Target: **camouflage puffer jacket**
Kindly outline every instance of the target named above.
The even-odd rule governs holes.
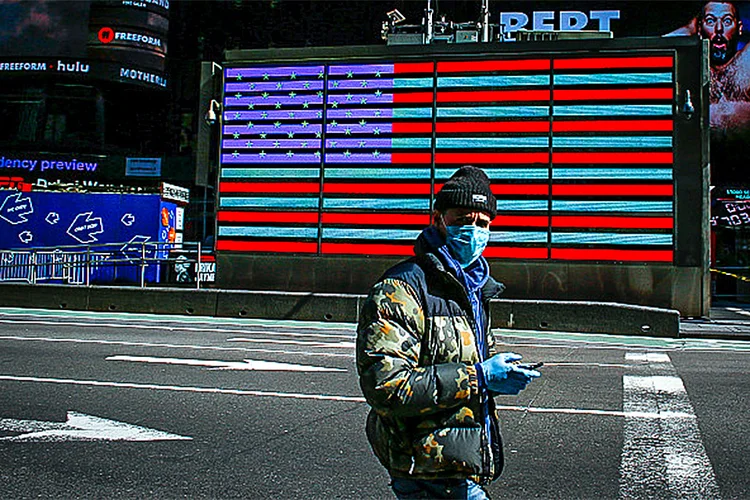
[[[420,479],[467,478],[486,484],[500,475],[503,463],[502,444],[493,399],[489,398],[488,404],[482,405],[477,383],[475,364],[480,360],[473,328],[472,309],[464,287],[444,266],[436,254],[421,251],[417,244],[417,256],[390,269],[372,289],[362,308],[357,337],[357,365],[362,390],[372,409],[367,419],[367,435],[376,456],[392,476]],[[490,277],[482,289],[483,310],[487,327],[487,355],[494,353],[494,340],[489,329],[488,302],[504,288]],[[490,414],[490,440],[484,424],[484,410]]]

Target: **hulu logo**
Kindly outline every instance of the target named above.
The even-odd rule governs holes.
[[[84,64],[77,60],[75,63],[66,63],[62,61],[58,60],[57,65],[57,72],[68,72],[85,73],[89,72],[90,66],[89,64]]]

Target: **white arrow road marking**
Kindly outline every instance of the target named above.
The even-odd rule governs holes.
[[[243,370],[266,371],[285,371],[308,372],[347,372],[343,369],[306,365],[273,362],[267,361],[246,359],[240,362],[213,360],[189,359],[157,357],[117,355],[106,358],[109,361],[123,361],[178,365],[207,367],[218,370]]]
[[[639,361],[643,365],[630,367],[623,376],[623,409],[628,415],[625,421],[623,446],[620,469],[620,498],[686,498],[719,499],[720,493],[714,471],[702,441],[694,411],[683,383],[672,363],[668,354],[653,352],[639,353],[626,353],[626,361]],[[692,415],[693,418],[650,419],[642,417],[639,413],[675,414]]]
[[[76,412],[68,411],[66,423],[31,420],[0,419],[0,431],[23,433],[15,436],[1,437],[0,441],[23,442],[53,442],[76,441],[152,441],[175,440],[192,440],[191,437],[183,436],[98,417]]]

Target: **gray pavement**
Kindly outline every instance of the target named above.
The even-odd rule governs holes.
[[[358,386],[353,357],[354,324],[345,324],[113,313],[0,309],[0,494],[0,498],[306,498],[391,498],[386,474],[371,452],[363,431],[367,409]],[[543,376],[518,397],[498,397],[505,442],[506,468],[502,478],[488,488],[494,499],[709,498],[750,498],[750,461],[746,460],[749,402],[743,395],[750,384],[750,343],[703,339],[682,339],[507,330],[497,330],[501,349],[518,352],[528,361],[544,361]]]
[[[750,304],[737,302],[722,301],[713,303],[711,309],[709,318],[689,319],[681,319],[680,324],[680,337],[687,338],[695,338],[718,339],[750,341]]]

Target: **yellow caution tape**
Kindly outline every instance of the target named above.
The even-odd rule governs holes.
[[[724,275],[728,276],[741,280],[741,281],[750,282],[750,278],[743,276],[738,275],[723,271],[716,269],[710,269],[711,272],[713,272]]]

